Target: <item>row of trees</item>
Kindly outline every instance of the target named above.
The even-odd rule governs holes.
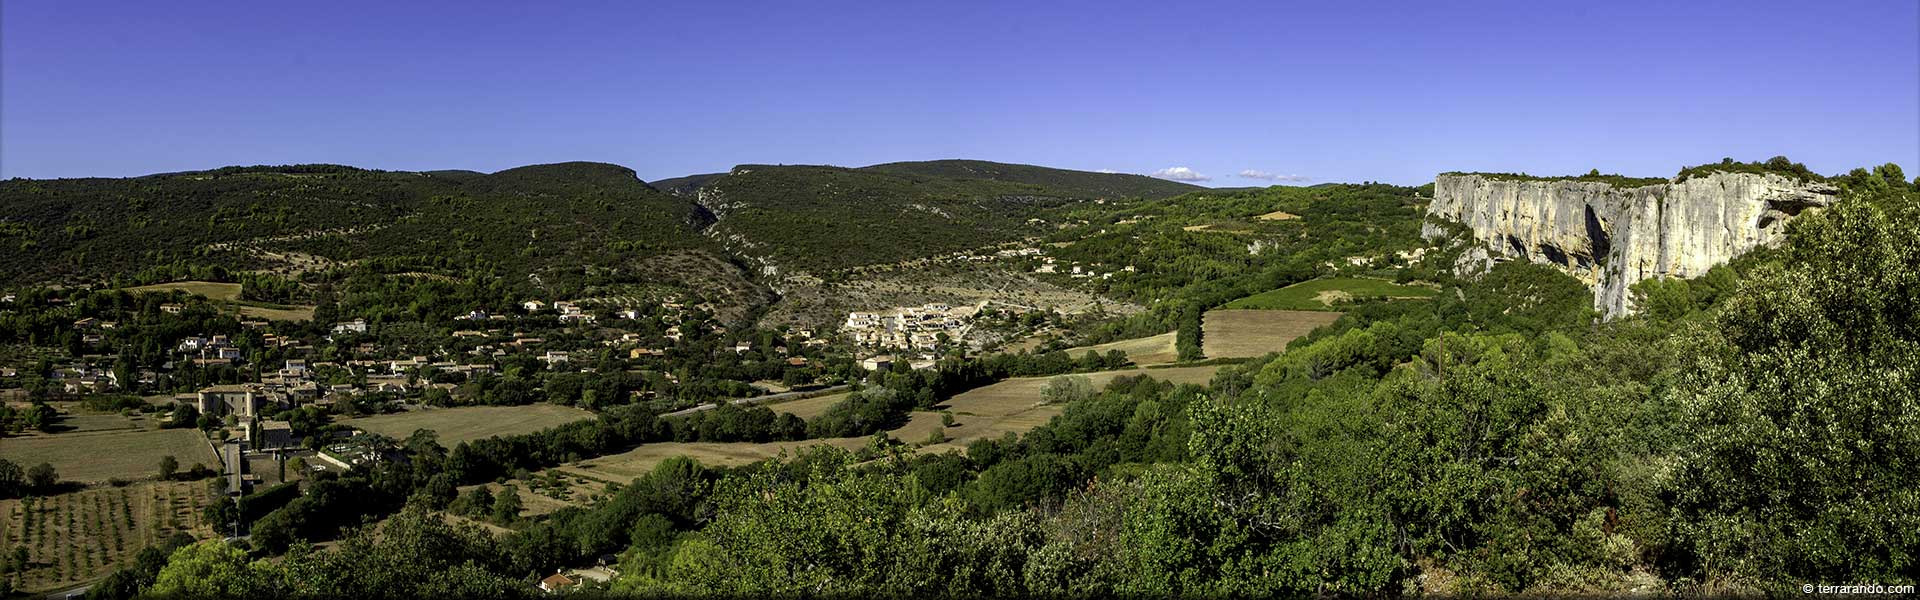
[[[50,464],[43,462],[25,469],[10,460],[0,459],[0,498],[15,498],[30,495],[54,492],[59,482],[57,470]]]

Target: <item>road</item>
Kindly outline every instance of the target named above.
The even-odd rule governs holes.
[[[48,600],[65,600],[75,598],[82,598],[91,587],[91,585],[68,590],[50,593],[44,597]]]
[[[221,444],[220,453],[221,459],[225,468],[228,481],[228,493],[234,495],[244,494],[244,461],[242,457],[240,444],[232,442]]]
[[[784,400],[795,399],[837,393],[849,389],[848,385],[843,384],[814,390],[787,392],[783,393],[736,399],[730,400],[731,404],[742,406],[765,404]],[[683,416],[716,408],[718,404],[704,404],[697,406],[661,415],[663,417]]]

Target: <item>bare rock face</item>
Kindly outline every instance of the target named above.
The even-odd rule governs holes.
[[[1634,312],[1628,286],[1648,278],[1693,278],[1754,248],[1779,242],[1786,221],[1808,208],[1827,206],[1837,190],[1828,184],[1802,182],[1779,175],[1723,172],[1664,184],[1619,188],[1605,183],[1570,180],[1516,180],[1476,174],[1438,175],[1423,234],[1432,239],[1445,233],[1437,221],[1453,221],[1471,229],[1475,244],[1455,267],[1464,272],[1481,271],[1502,260],[1523,260],[1556,266],[1593,287],[1596,308],[1610,319]]]

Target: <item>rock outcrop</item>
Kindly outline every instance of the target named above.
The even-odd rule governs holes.
[[[1693,278],[1756,247],[1777,243],[1783,234],[1785,222],[1806,209],[1829,205],[1837,190],[1828,184],[1798,181],[1781,175],[1721,172],[1676,182],[1630,187],[1570,179],[1522,179],[1496,175],[1452,174],[1437,176],[1423,234],[1430,239],[1446,235],[1440,221],[1456,222],[1470,229],[1475,242],[1455,266],[1462,271],[1482,270],[1502,260],[1523,260],[1556,266],[1593,287],[1596,308],[1610,319],[1634,312],[1628,286],[1648,278]]]

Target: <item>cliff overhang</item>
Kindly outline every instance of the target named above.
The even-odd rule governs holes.
[[[1447,173],[1436,177],[1423,234],[1431,239],[1445,235],[1441,222],[1458,223],[1471,232],[1472,244],[1454,267],[1466,276],[1504,260],[1523,260],[1557,267],[1593,288],[1595,308],[1609,320],[1634,313],[1629,286],[1647,278],[1692,278],[1757,247],[1777,244],[1784,235],[1785,223],[1806,210],[1829,206],[1838,191],[1832,185],[1766,173],[1723,172],[1660,183],[1626,186],[1574,179],[1517,179],[1490,175]]]

